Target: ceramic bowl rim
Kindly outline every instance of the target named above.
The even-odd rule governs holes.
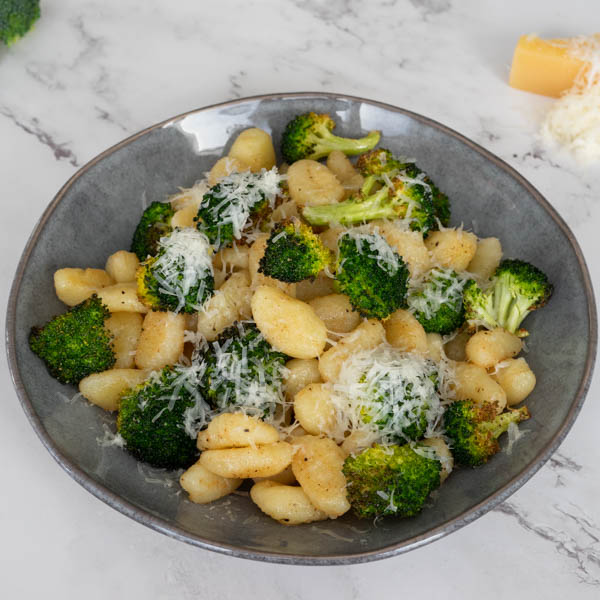
[[[580,247],[570,229],[562,218],[536,188],[507,163],[479,145],[452,129],[432,119],[393,105],[350,95],[318,92],[292,92],[250,96],[191,110],[148,127],[110,147],[82,166],[61,188],[45,210],[29,238],[16,269],[10,292],[6,320],[6,347],[10,374],[23,409],[35,432],[54,459],[74,480],[99,499],[123,514],[161,533],[201,548],[236,557],[283,564],[306,565],[344,565],[368,562],[401,554],[436,540],[470,523],[495,507],[518,489],[538,471],[559,446],[571,428],[581,408],[591,383],[597,346],[597,316],[593,289],[589,272]],[[150,132],[198,113],[221,108],[231,107],[253,101],[280,100],[309,97],[321,100],[345,100],[363,103],[407,116],[458,140],[481,155],[521,184],[560,228],[568,240],[576,256],[583,278],[590,328],[584,372],[570,409],[560,428],[547,443],[523,469],[492,495],[441,525],[424,533],[373,551],[315,556],[249,550],[226,544],[219,544],[183,529],[132,504],[93,479],[62,453],[45,429],[26,392],[16,358],[16,327],[17,299],[28,260],[46,224],[69,189],[85,172],[108,156]]]

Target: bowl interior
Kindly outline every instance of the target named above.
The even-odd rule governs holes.
[[[348,97],[313,94],[276,96],[243,100],[196,111],[150,129],[114,147],[86,166],[65,186],[42,219],[27,248],[16,279],[9,316],[9,351],[15,381],[25,408],[37,432],[65,469],[96,495],[147,525],[201,546],[248,557],[297,562],[348,562],[366,560],[410,548],[449,532],[479,516],[516,489],[537,470],[566,433],[580,405],[591,370],[595,344],[595,315],[589,278],[578,249],[568,229],[531,186],[500,160],[437,123],[392,107]],[[453,225],[463,224],[481,237],[496,236],[501,240],[505,256],[527,259],[546,272],[556,288],[548,307],[528,317],[527,360],[537,377],[537,387],[527,402],[533,417],[522,426],[527,434],[516,443],[510,456],[505,451],[480,470],[457,470],[431,499],[430,506],[417,517],[374,524],[345,516],[338,520],[291,528],[282,527],[261,513],[241,491],[208,506],[192,505],[179,490],[175,475],[153,472],[117,448],[99,444],[107,428],[113,429],[113,417],[75,397],[76,389],[56,383],[27,346],[29,328],[64,310],[53,291],[53,272],[60,267],[103,267],[107,256],[120,249],[129,249],[132,233],[145,205],[192,184],[220,157],[240,130],[253,126],[269,131],[277,144],[283,127],[293,115],[311,110],[331,113],[338,123],[337,134],[354,136],[374,128],[383,131],[381,146],[414,159],[452,199]]]

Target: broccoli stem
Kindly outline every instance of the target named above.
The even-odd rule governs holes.
[[[388,201],[388,188],[383,188],[362,202],[354,198],[335,204],[305,207],[302,212],[304,218],[312,225],[327,225],[331,223],[353,224],[376,219],[395,218],[401,216],[396,210],[407,208],[402,206],[397,207]]]
[[[363,138],[353,139],[345,138],[334,135],[327,131],[327,134],[322,137],[323,142],[322,147],[315,148],[315,160],[327,156],[334,150],[338,150],[349,156],[353,156],[361,154],[373,148],[378,142],[381,134],[377,131],[371,132]]]
[[[511,423],[518,423],[529,418],[529,410],[525,407],[522,408],[505,412],[499,415],[492,421],[482,423],[478,426],[484,430],[488,431],[497,439],[506,431]]]

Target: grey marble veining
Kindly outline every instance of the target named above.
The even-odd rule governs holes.
[[[513,47],[520,34],[533,31],[546,35],[589,33],[598,10],[586,0],[482,3],[477,0],[304,1],[247,3],[233,0],[212,3],[124,0],[120,3],[63,1],[43,3],[44,16],[32,34],[9,50],[0,49],[0,180],[5,209],[3,221],[2,298],[5,305],[10,278],[29,233],[51,197],[77,167],[122,138],[160,120],[198,106],[259,93],[308,90],[355,94],[395,104],[437,119],[478,142],[514,166],[546,196],[573,229],[586,255],[595,285],[600,281],[598,226],[600,222],[600,168],[582,168],[565,155],[542,144],[535,134],[550,100],[510,89],[505,83]],[[598,469],[598,382],[594,381],[580,418],[559,451],[529,483],[496,510],[454,535],[404,556],[369,565],[334,568],[299,568],[249,563],[193,549],[145,529],[100,504],[64,475],[40,446],[17,405],[4,361],[0,367],[5,391],[0,417],[6,426],[0,440],[7,481],[0,516],[5,542],[0,553],[7,596],[28,598],[52,589],[66,599],[79,597],[82,589],[89,598],[133,596],[195,598],[262,597],[266,599],[327,598],[361,598],[402,593],[414,597],[478,597],[491,578],[500,582],[488,595],[493,598],[597,598],[600,584],[600,480]],[[89,587],[101,572],[102,586]]]

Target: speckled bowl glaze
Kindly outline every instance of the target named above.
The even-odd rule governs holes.
[[[427,118],[390,105],[336,94],[301,93],[269,95],[237,100],[189,112],[142,131],[94,158],[66,183],[43,214],[24,251],[12,287],[7,316],[7,349],[14,385],[29,420],[45,446],[67,473],[101,500],[139,522],[165,534],[200,547],[239,557],[293,564],[346,564],[375,560],[411,550],[454,531],[486,513],[525,483],[554,452],[572,425],[581,406],[590,381],[596,349],[597,325],[592,286],[581,251],[568,227],[538,191],[503,161],[454,131]],[[556,287],[548,307],[528,317],[528,360],[539,381],[527,403],[533,415],[523,428],[529,433],[517,442],[512,455],[502,452],[483,468],[457,470],[430,500],[429,505],[418,517],[372,523],[347,515],[337,520],[286,528],[262,514],[247,497],[235,494],[207,506],[192,505],[178,489],[176,474],[156,476],[119,448],[99,445],[106,428],[112,428],[115,418],[77,398],[69,401],[77,390],[52,380],[40,360],[29,350],[27,338],[30,328],[65,310],[54,294],[52,272],[61,267],[103,267],[108,254],[130,246],[132,232],[145,205],[192,184],[222,156],[241,129],[255,126],[270,132],[277,144],[284,125],[293,115],[311,110],[330,113],[338,123],[337,134],[356,136],[373,128],[383,131],[381,146],[415,158],[452,200],[453,224],[463,223],[481,236],[499,236],[506,256],[528,259],[546,272]]]

